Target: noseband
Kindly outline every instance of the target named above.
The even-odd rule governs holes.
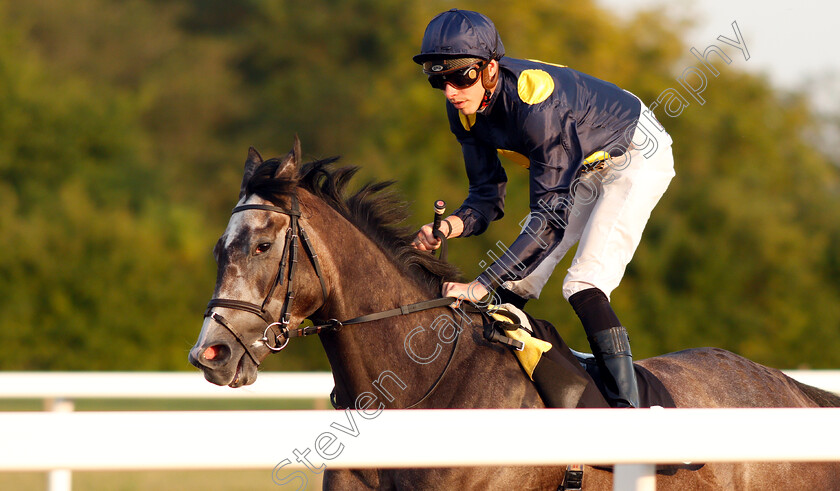
[[[256,364],[260,363],[243,337],[225,318],[212,310],[215,306],[244,311],[257,315],[267,323],[261,341],[271,352],[279,352],[285,347],[291,337],[289,327],[292,306],[294,298],[294,280],[298,254],[298,243],[299,241],[311,262],[320,283],[324,300],[327,298],[327,291],[317,256],[304,229],[299,225],[300,211],[297,197],[292,195],[291,210],[272,205],[254,204],[241,205],[234,208],[232,214],[249,210],[262,210],[284,214],[290,217],[290,224],[285,236],[284,252],[272,285],[261,305],[239,300],[214,298],[208,304],[204,317],[210,317],[231,332]],[[266,308],[278,285],[282,286],[286,279],[286,295],[278,321],[274,321],[271,315]],[[274,331],[273,326],[278,326],[279,334]],[[268,338],[270,332],[273,337],[273,342]],[[284,338],[281,344],[280,337]]]

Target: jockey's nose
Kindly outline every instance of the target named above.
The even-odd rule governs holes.
[[[444,93],[447,98],[451,101],[454,96],[457,95],[458,91],[452,84],[448,83],[446,83],[444,87]]]

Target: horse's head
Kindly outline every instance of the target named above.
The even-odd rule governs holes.
[[[288,330],[295,327],[314,310],[314,300],[300,297],[313,296],[312,283],[321,285],[318,296],[326,295],[326,288],[322,278],[316,276],[314,265],[317,259],[310,255],[311,263],[301,256],[311,253],[305,240],[296,187],[300,157],[300,144],[296,137],[294,149],[282,158],[263,161],[258,152],[251,147],[246,163],[239,199],[226,229],[214,248],[214,255],[218,266],[217,279],[214,295],[208,306],[200,335],[189,355],[189,362],[203,370],[206,379],[214,384],[238,387],[255,382],[259,364],[271,351],[279,351],[288,340]]]

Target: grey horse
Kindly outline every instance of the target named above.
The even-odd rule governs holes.
[[[371,405],[364,396],[384,372],[394,375],[387,399],[378,400],[388,408],[545,408],[536,388],[507,347],[487,341],[478,328],[482,323],[478,314],[454,314],[452,307],[438,306],[403,315],[343,325],[339,322],[408,305],[418,305],[440,296],[440,282],[458,279],[457,269],[409,246],[414,232],[400,226],[407,216],[405,205],[382,183],[367,184],[351,195],[345,191],[356,169],[331,167],[332,159],[300,165],[300,146],[298,140],[287,156],[264,161],[254,149],[249,150],[237,208],[214,251],[219,270],[214,295],[189,360],[211,383],[239,387],[256,381],[259,363],[273,351],[279,351],[294,336],[317,332],[335,376],[337,400],[348,406]],[[636,362],[660,379],[679,407],[704,408],[761,407],[840,407],[840,397],[797,382],[781,373],[724,350],[700,347]],[[412,489],[433,490],[466,489],[556,489],[564,479],[565,467],[491,467],[418,469],[326,470],[324,489]],[[663,490],[819,490],[840,489],[840,463],[719,463],[673,469],[658,476],[657,487]],[[612,469],[586,466],[583,481],[583,490],[612,490]],[[427,327],[451,318],[458,326],[446,341]],[[308,317],[318,324],[305,331],[298,327]]]

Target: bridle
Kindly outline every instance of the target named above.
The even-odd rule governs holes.
[[[247,312],[259,316],[266,324],[261,341],[271,352],[280,352],[286,347],[291,337],[319,334],[323,331],[336,331],[344,326],[364,323],[436,308],[451,306],[457,300],[451,296],[400,306],[396,308],[341,321],[333,319],[323,322],[314,321],[312,326],[290,329],[291,307],[295,297],[294,290],[295,273],[298,260],[298,241],[303,248],[312,264],[321,286],[323,301],[327,301],[328,293],[318,258],[304,229],[300,226],[299,219],[301,215],[297,195],[292,195],[290,209],[265,204],[247,204],[234,207],[232,214],[250,210],[260,210],[285,214],[291,219],[285,237],[285,248],[274,280],[263,302],[259,305],[241,300],[214,298],[209,301],[204,317],[209,317],[227,329],[238,341],[255,364],[259,366],[260,362],[242,335],[221,315],[213,311],[214,307],[228,308]],[[495,328],[495,324],[488,318],[486,309],[472,305],[470,311],[480,313],[485,320],[484,327],[485,339],[521,349],[521,342],[502,335]],[[414,408],[426,400],[437,388],[447,373],[452,363],[460,336],[456,336],[453,348],[445,365],[437,379],[420,399],[405,408]],[[274,321],[267,307],[278,285],[282,286],[285,279],[286,283],[285,300],[278,321]],[[276,325],[280,333],[273,330]]]
[[[239,300],[216,298],[210,300],[203,317],[210,317],[231,332],[258,367],[260,363],[243,337],[223,316],[213,311],[214,307],[230,308],[255,314],[264,320],[267,325],[260,340],[271,352],[279,352],[287,345],[290,338],[295,336],[295,330],[289,330],[292,305],[295,297],[294,288],[295,273],[298,260],[298,242],[300,242],[310,261],[319,280],[324,301],[326,301],[328,293],[318,259],[306,233],[299,223],[300,211],[297,197],[292,194],[291,209],[262,204],[248,204],[237,206],[232,210],[232,214],[250,210],[262,210],[284,214],[290,217],[290,225],[286,232],[284,251],[275,277],[261,305]],[[267,307],[278,285],[282,286],[286,279],[286,290],[285,299],[278,321],[274,321]],[[273,326],[278,326],[279,334],[274,331]],[[269,340],[269,332],[273,336],[273,340]],[[285,338],[281,344],[280,337]]]
[[[366,315],[343,321],[332,319],[325,321],[314,321],[312,326],[290,329],[291,307],[295,298],[294,287],[295,272],[298,260],[298,243],[299,241],[310,261],[319,280],[322,292],[322,299],[326,302],[328,293],[318,258],[304,229],[300,226],[299,219],[301,214],[297,197],[293,194],[290,209],[265,204],[248,204],[237,206],[232,210],[232,214],[250,210],[262,210],[284,214],[290,217],[290,225],[286,232],[284,253],[271,287],[261,305],[239,300],[218,298],[211,299],[204,314],[204,318],[209,317],[227,329],[238,341],[255,364],[259,366],[260,362],[245,339],[228,320],[213,310],[214,306],[248,312],[260,317],[266,324],[261,341],[271,352],[279,352],[285,348],[291,337],[297,337],[318,334],[324,331],[338,331],[342,326],[365,323],[387,318],[451,305],[457,299],[446,297],[401,306],[397,308]],[[277,287],[284,285],[284,279],[286,283],[285,299],[278,321],[274,321],[267,307]],[[274,331],[276,325],[279,332]]]

